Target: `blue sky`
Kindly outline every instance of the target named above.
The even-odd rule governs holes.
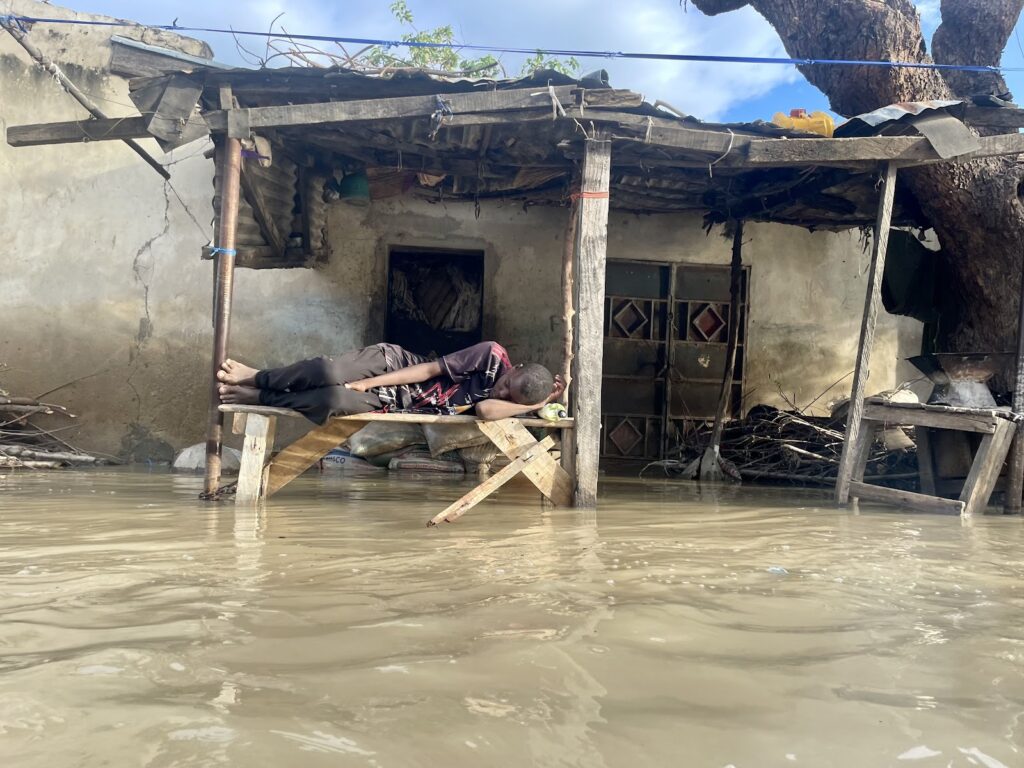
[[[408,0],[420,29],[452,22],[461,42],[515,47],[637,51],[667,53],[698,53],[750,56],[786,56],[775,30],[750,8],[711,19],[691,8],[687,12],[678,0],[518,0],[514,3],[473,0]],[[609,71],[612,86],[640,91],[651,101],[659,99],[705,120],[736,121],[771,118],[772,113],[793,108],[828,109],[825,97],[806,82],[795,68],[775,65],[714,64],[586,59],[580,61],[584,72],[603,67]],[[181,26],[232,27],[239,29],[266,29],[275,16],[283,12],[281,23],[288,32],[396,39],[403,30],[388,11],[390,0],[234,0],[227,2],[188,0],[64,0],[58,3],[79,10],[154,24],[170,24],[175,18]],[[220,61],[242,65],[230,35],[205,34]],[[1023,33],[1020,24],[1004,55],[1004,67],[1024,67]],[[916,0],[928,37],[939,22],[939,0]],[[1008,73],[1007,79],[1019,100],[1024,99],[1024,73]],[[511,74],[518,73],[523,57],[504,54],[501,60]]]

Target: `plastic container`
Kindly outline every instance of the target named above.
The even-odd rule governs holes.
[[[820,111],[809,114],[803,109],[792,109],[789,115],[777,112],[771,120],[774,125],[784,128],[817,134],[829,138],[833,137],[835,129],[835,122],[829,114]]]

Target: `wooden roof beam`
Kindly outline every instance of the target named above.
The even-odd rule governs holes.
[[[736,167],[778,167],[816,165],[827,166],[863,163],[894,162],[899,168],[947,162],[961,162],[988,157],[1014,155],[1024,153],[1024,134],[1007,134],[979,138],[981,149],[953,158],[945,159],[938,156],[927,139],[919,136],[869,137],[841,139],[794,139],[780,140],[772,139],[751,141],[744,157],[724,158],[721,164]]]
[[[611,89],[585,90],[576,85],[465,92],[430,95],[311,103],[247,108],[248,125],[252,128],[282,127],[433,116],[442,104],[452,113],[451,120],[465,114],[548,109],[554,115],[553,95],[565,110],[577,107],[577,98],[585,98],[585,110],[639,106],[643,97],[630,91]],[[227,114],[223,109],[205,114],[212,132],[227,131]]]
[[[15,126],[9,126],[7,130],[7,143],[12,147],[35,146],[95,141],[152,138],[146,127],[150,119],[146,117],[137,117],[96,119]]]
[[[536,108],[550,106],[552,93],[560,102],[573,103],[573,92],[580,89],[576,86],[558,86],[550,90],[546,88],[534,88],[431,95],[258,107],[247,108],[248,124],[252,129],[272,127],[301,126],[332,123],[432,116],[442,108],[455,114]],[[213,132],[225,132],[228,126],[227,110],[218,110],[204,114]]]

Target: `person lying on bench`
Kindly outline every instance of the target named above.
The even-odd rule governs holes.
[[[377,344],[336,357],[318,357],[278,368],[258,370],[229,359],[218,373],[220,398],[223,403],[271,406],[296,410],[317,424],[324,424],[331,417],[382,410],[411,410],[447,414],[460,413],[474,408],[478,418],[492,420],[525,414],[539,409],[561,396],[565,382],[540,364],[512,365],[505,349],[495,342],[483,342],[432,361],[392,344]]]

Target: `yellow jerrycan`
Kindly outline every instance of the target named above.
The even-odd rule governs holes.
[[[835,126],[833,118],[825,112],[815,112],[808,114],[805,109],[794,109],[787,115],[780,112],[775,114],[772,119],[772,123],[779,127],[817,134],[829,138],[833,137]]]

